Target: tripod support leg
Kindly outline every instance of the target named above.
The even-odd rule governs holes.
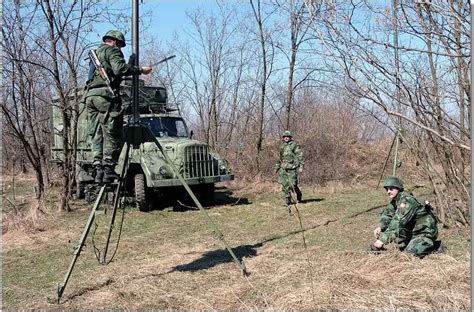
[[[120,175],[115,193],[112,214],[106,244],[104,248],[103,254],[100,260],[101,264],[108,265],[107,258],[106,258],[110,241],[111,236],[114,226],[115,219],[118,206],[119,205],[121,196],[120,196],[128,167],[128,161],[130,148],[130,144],[126,144],[126,151],[121,173]]]
[[[58,285],[57,292],[57,303],[60,303],[60,300],[67,284],[76,262],[81,252],[88,234],[92,225],[93,221],[95,217],[95,213],[101,202],[105,193],[106,185],[103,185],[100,190],[92,210],[91,211],[90,215],[83,232],[80,240],[79,245],[75,251],[72,261],[66,274],[62,285]]]
[[[392,175],[395,176],[396,174],[397,165],[398,161],[398,153],[400,140],[399,131],[398,129],[395,138],[396,143],[395,146],[395,151],[394,155],[393,168]]]
[[[230,254],[233,260],[240,268],[243,275],[246,276],[249,274],[245,266],[244,262],[239,260],[235,254],[229,246],[224,238],[224,236],[215,223],[209,216],[196,197],[182,176],[176,168],[173,162],[169,158],[167,154],[165,153],[163,148],[159,142],[153,134],[150,129],[146,127],[142,127],[142,131],[144,132],[144,137],[146,137],[153,141],[161,152],[167,163],[171,168],[174,173],[178,178],[181,183],[196,205],[203,214],[219,240],[223,243],[225,247]]]
[[[392,151],[394,145],[397,140],[397,144],[398,142],[398,130],[397,133],[395,135],[390,148],[389,153],[388,153],[383,166],[380,177],[379,178],[376,188],[377,190],[384,174],[386,167]],[[396,159],[396,156],[395,157]]]

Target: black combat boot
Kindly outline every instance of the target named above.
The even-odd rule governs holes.
[[[95,166],[95,177],[94,179],[95,183],[102,183],[103,181],[104,171],[103,167],[99,165],[100,166]]]
[[[103,180],[102,178],[103,183],[110,183],[114,182],[114,180],[118,179],[118,176],[112,167],[108,166],[105,166],[104,169]]]
[[[302,193],[300,189],[298,188],[300,187],[295,187],[295,191],[297,196],[297,203],[301,203],[303,202],[302,199]]]

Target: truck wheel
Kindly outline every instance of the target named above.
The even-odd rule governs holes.
[[[79,182],[76,182],[76,193],[75,195],[76,199],[81,199],[85,198],[85,194],[84,191],[85,187],[83,183]]]
[[[205,184],[201,186],[200,194],[199,198],[202,204],[208,206],[213,205],[215,202],[215,184]]]
[[[137,208],[141,211],[148,211],[148,206],[146,200],[146,195],[145,178],[143,174],[136,174],[134,177],[134,182],[135,200]]]
[[[84,192],[85,196],[84,197],[87,203],[93,203],[96,199],[97,194],[95,193],[95,189],[89,185],[89,186],[85,188]]]

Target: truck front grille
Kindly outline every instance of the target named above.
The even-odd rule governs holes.
[[[185,148],[184,167],[184,174],[186,178],[197,178],[213,176],[218,175],[218,166],[217,161],[212,158],[208,151],[208,146],[202,146],[196,145],[194,146],[189,146]]]

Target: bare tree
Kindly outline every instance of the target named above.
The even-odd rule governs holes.
[[[330,15],[318,15],[318,26],[312,27],[321,44],[332,57],[333,65],[337,65],[357,87],[349,89],[365,100],[366,104],[371,103],[379,106],[392,121],[388,124],[397,129],[401,124],[405,141],[412,152],[423,165],[424,173],[431,180],[436,192],[439,213],[444,220],[449,213],[451,221],[468,224],[467,207],[470,197],[467,186],[470,182],[467,174],[464,155],[470,150],[469,143],[470,137],[464,126],[470,117],[466,118],[465,112],[470,110],[470,97],[467,93],[467,82],[471,79],[464,74],[464,64],[468,62],[470,35],[467,31],[469,23],[470,5],[451,2],[436,4],[418,4],[410,2],[400,2],[400,14],[392,14],[392,8],[385,5],[367,1],[355,3],[334,2]],[[397,21],[400,43],[391,44],[387,39],[393,30],[393,15]],[[397,54],[400,50],[400,68],[393,64],[393,56]],[[399,100],[393,98],[394,90],[399,90]],[[365,21],[360,20],[359,16],[365,16]],[[451,88],[454,84],[455,91]]]
[[[11,97],[26,104],[30,103],[29,111],[48,111],[53,102],[52,95],[57,96],[62,116],[63,127],[62,132],[64,154],[62,190],[64,196],[59,206],[60,210],[68,210],[75,173],[75,157],[78,109],[80,99],[78,95],[79,79],[85,72],[84,67],[81,68],[82,59],[87,43],[86,37],[93,23],[107,17],[103,12],[107,11],[107,7],[94,0],[65,3],[46,1],[38,1],[34,3],[21,4],[14,0],[4,4],[8,7],[15,8],[12,15],[4,15],[4,21],[8,19],[13,22],[4,23],[9,27],[2,30],[6,39],[3,43],[4,51],[8,51],[7,63],[12,65],[12,87],[16,92]],[[32,162],[41,160],[45,163],[48,153],[48,140],[41,140],[38,144],[38,155],[34,155]],[[40,194],[44,189],[44,182],[38,175],[38,184],[43,186],[38,188]],[[32,142],[39,141],[37,135],[32,135]],[[26,152],[29,148],[27,142],[23,143]],[[49,116],[42,119],[43,123],[48,121]],[[31,114],[24,111],[19,116]],[[30,122],[36,126],[37,119]],[[37,164],[33,168],[39,168]]]
[[[280,5],[277,0],[277,6],[280,6],[282,11],[288,14],[288,24],[290,32],[290,45],[289,54],[285,50],[286,47],[284,43],[276,45],[278,48],[284,52],[288,62],[288,78],[286,92],[285,109],[284,128],[289,130],[291,127],[291,116],[295,89],[309,77],[315,69],[310,70],[299,82],[295,83],[295,73],[297,69],[297,60],[298,53],[302,45],[303,45],[313,38],[308,32],[312,21],[306,18],[308,13],[307,8],[304,1],[294,0],[289,0]]]
[[[202,11],[198,10],[187,14],[194,28],[187,33],[189,38],[195,45],[196,49],[192,52],[186,48],[181,48],[184,53],[184,64],[180,65],[183,78],[183,82],[188,86],[187,91],[189,100],[197,114],[201,124],[206,142],[213,147],[217,146],[220,140],[220,130],[223,118],[221,114],[225,106],[225,95],[227,91],[225,87],[225,80],[233,65],[232,55],[236,52],[231,43],[236,30],[235,26],[232,22],[233,14],[231,10],[226,11],[225,7],[220,6],[219,9],[220,14],[218,18],[213,16],[205,17]]]
[[[47,83],[47,79],[41,84],[42,73],[22,60],[29,58],[37,57],[37,51],[29,45],[29,28],[37,26],[32,18],[36,12],[37,6],[29,8],[15,1],[9,13],[3,15],[4,28],[2,26],[2,35],[4,39],[2,45],[5,57],[4,62],[4,70],[7,83],[4,87],[2,106],[3,119],[8,129],[8,136],[13,137],[20,141],[24,153],[35,173],[37,182],[36,191],[36,198],[38,202],[32,212],[35,217],[43,198],[45,185],[44,180],[44,154],[49,142],[47,135],[49,126],[47,122],[48,112],[35,95],[43,91]],[[7,153],[16,150],[8,148]]]
[[[260,64],[261,68],[260,79],[259,86],[260,84],[260,89],[258,109],[257,115],[258,125],[256,148],[257,156],[257,170],[260,171],[260,154],[262,150],[264,131],[265,102],[267,95],[267,84],[273,69],[274,47],[270,33],[263,28],[266,20],[271,14],[271,13],[267,16],[263,16],[260,0],[257,0],[255,5],[253,0],[250,0],[250,2],[255,20],[257,24],[258,32],[258,40],[260,44],[260,54],[261,60]]]

